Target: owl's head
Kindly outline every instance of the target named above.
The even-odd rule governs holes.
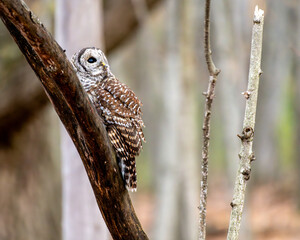
[[[103,52],[99,49],[93,47],[89,47],[87,48],[81,49],[81,50],[74,54],[72,58],[71,57],[71,62],[76,72],[81,76],[89,77],[93,78],[97,78],[101,80],[112,75],[110,71],[110,66],[109,68],[108,62]]]

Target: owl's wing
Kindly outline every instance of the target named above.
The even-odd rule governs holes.
[[[123,158],[128,158],[129,156],[128,152],[129,154],[128,148],[116,127],[116,126],[111,125],[107,127],[107,130],[110,141],[111,142],[113,146],[116,151],[117,155],[122,159]]]
[[[141,118],[141,107],[142,103],[138,100],[135,94],[126,85],[121,83],[116,78],[109,78],[111,79],[106,79],[101,82],[101,86],[94,88],[90,94],[92,96],[96,96],[96,99],[93,98],[93,102],[101,115],[107,128],[108,134],[111,142],[120,160],[120,165],[123,177],[125,180],[128,188],[134,190],[136,189],[136,175],[135,158],[139,153],[142,147],[142,141],[145,140],[142,130],[144,124]]]
[[[141,126],[137,125],[135,125],[135,120],[131,121],[132,119],[125,118],[112,114],[110,115],[104,115],[106,123],[107,121],[108,123],[108,129],[112,127],[113,126],[113,130],[118,132],[116,133],[117,137],[122,140],[121,142],[124,149],[129,155],[129,157],[134,157],[139,154],[142,147],[142,140],[144,140],[143,135],[141,137],[142,131]],[[115,148],[119,146],[114,146]]]
[[[101,109],[107,119],[108,123],[123,126],[126,128],[127,132],[121,131],[122,135],[126,138],[127,134],[133,139],[133,137],[137,137],[135,134],[138,133],[138,139],[145,141],[144,135],[142,130],[145,126],[143,121],[141,117],[142,114],[141,109],[142,103],[136,96],[132,90],[126,85],[114,78],[111,78],[103,81],[98,93]],[[138,144],[139,148],[141,147],[141,143],[134,142],[134,145]],[[131,131],[132,127],[136,131]]]
[[[130,106],[124,104],[124,101],[121,100],[122,96],[130,91],[124,91],[129,88],[124,89],[125,85],[121,88],[122,87],[116,87],[115,81],[112,85],[108,84],[104,87],[93,90],[96,92],[93,95],[98,97],[97,101],[93,101],[96,107],[103,118],[106,126],[113,125],[118,132],[123,141],[127,146],[128,153],[134,156],[138,155],[142,147],[142,141],[146,141],[145,140],[142,129],[144,125],[140,115],[134,113],[138,108],[131,104]],[[133,94],[129,94],[130,101],[134,101],[135,98],[132,99]],[[123,89],[124,94],[119,93]],[[136,104],[140,103],[138,99]],[[132,106],[132,108],[129,107]]]
[[[141,114],[141,108],[142,104],[133,91],[125,84],[120,82],[118,79],[114,78],[110,78],[109,80],[105,81],[103,81],[103,88],[108,92],[115,98],[113,99],[119,99],[121,103],[125,106],[125,108],[129,110],[136,116],[140,116]]]
[[[136,191],[137,186],[136,167],[135,160],[135,156],[131,154],[127,144],[124,143],[124,139],[121,135],[119,129],[118,131],[117,126],[115,126],[111,125],[107,127],[108,135],[113,146],[116,151],[117,155],[120,159],[119,163],[123,179],[124,179],[129,190]]]

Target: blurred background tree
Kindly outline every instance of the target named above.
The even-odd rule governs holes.
[[[62,217],[62,235],[64,240],[82,240],[80,239],[90,240],[95,239],[96,236],[104,240],[109,239],[110,235],[100,212],[90,183],[87,177],[86,172],[79,155],[70,137],[64,127],[65,126],[61,126],[61,138],[62,182],[62,206],[63,210]],[[55,38],[62,48],[66,50],[66,53],[69,59],[77,51],[87,46],[97,46],[105,51],[103,32],[103,20],[102,1],[78,0],[56,0]],[[82,31],[77,31],[78,27]]]
[[[139,187],[138,192],[132,195],[137,213],[151,239],[192,239],[197,235],[200,176],[202,110],[204,98],[201,93],[206,89],[208,77],[203,55],[203,22],[204,2],[193,0],[103,0],[103,33],[104,43],[111,67],[116,76],[132,88],[144,103],[143,109],[146,126],[145,133],[147,141],[137,162]],[[221,69],[214,108],[210,152],[210,168],[208,210],[208,239],[225,238],[229,218],[232,187],[238,161],[239,141],[236,135],[241,130],[245,99],[239,94],[246,89],[248,69],[252,14],[256,3],[265,11],[264,41],[262,65],[263,74],[261,78],[254,148],[257,160],[253,164],[253,173],[247,197],[244,234],[243,239],[298,239],[300,235],[300,217],[299,213],[300,199],[299,159],[300,129],[299,125],[300,113],[299,101],[300,89],[299,59],[300,55],[300,2],[296,0],[283,1],[277,0],[262,0],[250,1],[225,0],[212,2],[212,46],[215,64]],[[0,29],[0,208],[0,239],[58,239],[62,234],[61,222],[62,218],[61,170],[58,120],[46,98],[41,87],[1,22]],[[26,2],[49,30],[54,31],[54,0],[30,0]]]

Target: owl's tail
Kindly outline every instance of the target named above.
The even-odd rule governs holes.
[[[135,157],[133,156],[129,156],[131,157],[124,157],[120,158],[120,162],[119,163],[123,179],[124,179],[125,183],[127,189],[133,192],[135,192],[137,189],[137,179],[136,168]]]

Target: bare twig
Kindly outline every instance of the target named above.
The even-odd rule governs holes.
[[[251,48],[250,65],[248,81],[248,87],[247,91],[242,93],[246,99],[246,107],[242,134],[237,136],[241,139],[241,150],[239,154],[240,162],[238,172],[236,177],[234,193],[233,199],[231,203],[232,208],[230,222],[227,239],[230,240],[234,240],[238,239],[240,226],[245,198],[246,184],[250,177],[251,167],[250,163],[255,159],[252,149],[255,121],[257,100],[259,83],[259,78],[262,72],[261,69],[261,62],[262,40],[263,33],[264,11],[260,9],[256,6],[254,14],[252,38]]]
[[[206,235],[206,208],[207,202],[208,180],[208,159],[210,131],[210,122],[212,105],[215,92],[215,88],[217,77],[220,72],[220,70],[216,68],[213,62],[212,57],[210,42],[210,0],[206,0],[205,11],[205,32],[204,40],[205,56],[209,72],[210,77],[209,78],[209,82],[207,92],[203,93],[206,98],[204,119],[203,126],[203,136],[202,159],[202,174],[200,194],[200,204],[199,211],[200,209],[199,230],[199,240],[205,239]]]
[[[148,239],[141,226],[136,216],[129,196],[122,179],[115,156],[111,146],[104,126],[94,107],[90,102],[86,94],[82,88],[77,77],[63,51],[33,13],[29,9],[22,0],[0,0],[0,16],[29,63],[42,83],[54,107],[72,139],[81,157],[86,170],[96,198],[99,208],[108,227],[114,239]]]

